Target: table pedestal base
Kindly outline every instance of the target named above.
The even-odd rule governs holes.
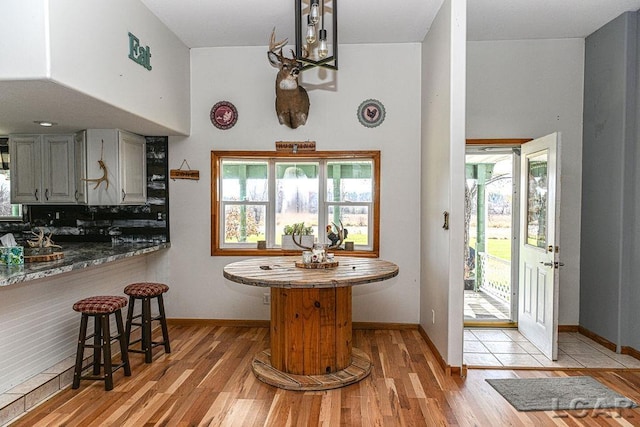
[[[289,374],[278,370],[273,367],[270,360],[271,350],[265,350],[257,354],[252,361],[252,369],[255,375],[259,380],[282,389],[304,391],[313,391],[333,389],[343,387],[358,382],[370,374],[372,364],[366,353],[356,348],[352,348],[352,353],[351,364],[344,369],[329,374],[313,375],[301,375]]]

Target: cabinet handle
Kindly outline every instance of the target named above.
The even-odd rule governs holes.
[[[45,198],[48,202],[49,198],[49,193],[48,189],[49,188],[45,189]]]
[[[77,202],[79,199],[78,194],[78,190],[75,190],[74,197]]]
[[[35,200],[38,201],[39,201],[38,193],[38,189],[36,187],[34,194]]]
[[[122,191],[122,202],[126,201],[125,200],[126,194],[124,190],[125,189],[120,190]]]

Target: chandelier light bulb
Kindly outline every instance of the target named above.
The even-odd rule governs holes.
[[[306,40],[309,45],[312,45],[316,40],[316,29],[315,25],[311,22],[311,18],[312,17],[308,16],[308,23],[306,31]]]
[[[318,50],[318,56],[321,58],[325,58],[328,54],[328,47],[326,38],[327,38],[325,29],[321,29],[320,32],[320,40]]]
[[[316,25],[319,21],[320,15],[319,11],[318,0],[312,0],[312,3],[310,8],[309,19],[310,20],[312,24]]]

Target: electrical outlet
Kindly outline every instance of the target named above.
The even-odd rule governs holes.
[[[265,305],[269,305],[271,301],[271,297],[270,293],[264,293],[263,296],[263,304]]]
[[[435,324],[435,311],[436,310],[432,309],[432,324]]]

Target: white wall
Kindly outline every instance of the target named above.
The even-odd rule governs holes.
[[[170,138],[169,148],[170,168],[178,168],[184,158],[192,168],[200,170],[200,181],[177,180],[170,182],[170,222],[172,247],[169,252],[171,284],[182,289],[167,304],[168,317],[177,318],[244,319],[269,319],[269,308],[261,303],[264,290],[227,281],[222,275],[223,266],[241,257],[210,257],[210,150],[258,150],[273,151],[277,140],[316,140],[318,150],[381,150],[381,258],[398,263],[400,276],[387,281],[360,286],[354,289],[353,321],[419,323],[420,226],[419,206],[420,150],[420,44],[395,44],[391,45],[340,45],[340,69],[337,73],[323,72],[329,80],[335,77],[338,90],[312,90],[307,82],[311,105],[307,124],[295,130],[279,125],[274,108],[276,70],[269,65],[265,47],[207,48],[193,49],[191,53],[191,136],[183,138]],[[357,120],[356,109],[367,98],[376,98],[384,104],[387,113],[385,121],[378,128],[365,128]],[[238,110],[238,123],[227,131],[216,129],[209,120],[210,108],[221,99],[232,102]],[[312,81],[308,75],[303,75],[306,81]]]
[[[56,0],[49,2],[51,79],[80,92],[88,94],[105,102],[174,130],[176,134],[189,134],[189,49],[150,12],[140,1],[122,0],[98,1]],[[135,35],[143,47],[150,46],[152,70],[148,70],[129,59],[129,32]]]
[[[46,25],[48,19],[46,7],[48,0],[2,0],[0,4],[0,17],[2,17],[2,35],[0,39],[0,80],[31,79],[44,78],[48,73],[47,49],[48,51]]]
[[[465,93],[466,0],[448,0],[444,3],[422,45],[422,118],[421,239],[423,243],[421,257],[421,310],[420,323],[446,362],[452,366],[462,366],[463,304],[464,193]],[[449,230],[443,229],[443,214],[449,212]]]
[[[581,204],[583,85],[584,77],[584,39],[563,39],[557,40],[496,41],[467,42],[467,138],[534,138],[561,131],[561,182],[560,259],[565,265],[560,271],[559,325],[579,325],[580,210]]]

